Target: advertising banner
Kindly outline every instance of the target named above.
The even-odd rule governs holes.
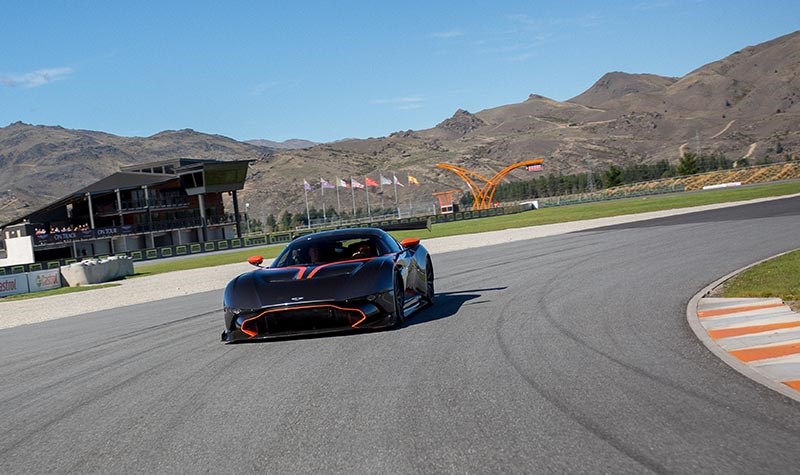
[[[14,274],[6,276],[0,276],[0,297],[29,292],[27,275],[23,273],[24,274]]]
[[[29,292],[53,289],[61,287],[61,275],[59,269],[51,269],[49,270],[45,270],[27,273]]]
[[[123,225],[114,227],[98,228],[91,230],[67,231],[51,233],[38,234],[34,236],[35,245],[53,244],[63,242],[69,242],[79,240],[99,239],[132,233],[134,229],[132,225]]]

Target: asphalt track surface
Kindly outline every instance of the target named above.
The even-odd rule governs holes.
[[[686,323],[686,304],[693,294],[719,277],[752,262],[800,246],[800,198],[792,198],[433,256],[437,274],[437,304],[415,315],[400,330],[234,345],[221,345],[221,290],[0,331],[0,473],[295,473],[493,473],[574,472],[789,473],[800,468],[800,404],[741,376],[712,355],[695,337]]]

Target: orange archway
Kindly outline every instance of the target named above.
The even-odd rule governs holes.
[[[513,170],[520,167],[527,166],[534,166],[543,164],[544,158],[541,157],[536,159],[523,161],[510,165],[499,172],[489,179],[475,172],[454,165],[446,164],[438,164],[435,166],[455,172],[467,185],[473,196],[473,209],[489,209],[492,205],[493,196],[497,187],[505,176]],[[483,181],[483,185],[479,187],[475,180]]]

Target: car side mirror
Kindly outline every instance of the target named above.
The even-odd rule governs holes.
[[[248,263],[254,266],[258,267],[262,264],[264,260],[262,256],[252,256],[247,259]]]
[[[401,246],[405,249],[412,248],[420,244],[420,239],[418,238],[406,238],[401,241]]]

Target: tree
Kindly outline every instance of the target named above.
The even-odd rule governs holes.
[[[605,188],[608,188],[620,185],[622,184],[622,175],[623,177],[622,169],[615,165],[612,165],[609,169],[604,172],[602,178],[603,184]]]
[[[275,231],[277,228],[277,224],[275,216],[273,214],[269,214],[266,219],[266,225],[268,229],[268,231]]]
[[[288,230],[292,229],[292,225],[293,217],[292,213],[288,211],[284,211],[283,215],[282,213],[280,225],[281,230]]]
[[[699,172],[697,155],[691,152],[686,152],[680,159],[679,165],[677,170],[679,175],[691,175]]]

